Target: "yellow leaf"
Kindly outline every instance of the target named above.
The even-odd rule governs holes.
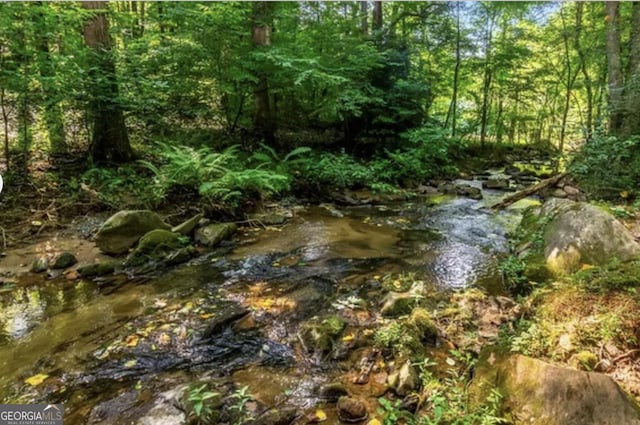
[[[382,277],[380,275],[376,275],[372,277],[374,278],[372,279],[378,280]]]
[[[137,360],[133,359],[134,360],[130,360],[124,363],[124,367],[126,368],[130,368],[134,367],[137,363]]]
[[[580,270],[582,270],[582,271],[591,269],[595,267],[594,265],[588,264],[584,263],[586,264],[582,264]]]
[[[136,347],[139,341],[139,336],[134,334],[132,335],[130,335],[126,338],[125,343],[127,347]]]
[[[158,339],[158,343],[161,345],[166,345],[170,343],[171,342],[171,338],[167,333],[163,333],[159,335]]]
[[[620,197],[624,199],[628,198],[629,196],[629,192],[627,191],[624,191],[620,192]]]
[[[198,316],[202,319],[206,319],[210,318],[214,316],[215,315],[211,313],[207,313],[205,314],[201,314]]]
[[[315,412],[314,417],[315,422],[321,422],[326,420],[327,418],[327,416],[325,412],[321,409],[317,409]]]
[[[356,337],[352,334],[346,334],[342,339],[343,342],[349,342],[354,340],[355,338]]]
[[[381,423],[378,419],[374,418],[373,418],[366,424],[369,425],[381,425]]]
[[[396,280],[393,282],[393,286],[397,289],[400,289],[402,286],[402,282],[400,280]]]
[[[24,380],[25,383],[32,386],[35,386],[39,385],[50,376],[46,374],[38,374]]]

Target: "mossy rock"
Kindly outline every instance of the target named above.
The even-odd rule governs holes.
[[[478,406],[484,404],[495,390],[501,395],[501,411],[510,412],[515,424],[546,425],[640,425],[640,408],[611,378],[603,374],[579,371],[555,366],[526,356],[504,352],[491,347],[482,351],[476,367],[474,379],[469,389],[472,405]]]
[[[438,337],[439,333],[438,329],[430,314],[426,309],[421,308],[417,308],[413,310],[409,319],[409,324],[413,325],[418,332],[420,339],[424,341],[436,341]]]
[[[233,235],[237,230],[237,225],[234,223],[217,223],[215,224],[210,224],[204,227],[197,229],[195,233],[195,242],[203,246],[212,247],[216,246]]]
[[[337,338],[343,331],[347,324],[339,316],[329,316],[321,319],[317,318],[312,319],[301,326],[298,336],[305,350],[309,352],[321,352],[326,353],[332,350],[334,343]]]
[[[163,222],[159,215],[149,210],[125,210],[117,213],[108,219],[101,227],[96,236],[95,242],[102,252],[109,254],[121,254],[127,252],[140,238],[151,230],[160,229],[169,230],[170,226]]]
[[[103,276],[114,273],[122,264],[118,261],[105,261],[103,262],[95,263],[82,266],[77,269],[78,274],[83,277],[88,278],[98,277]]]
[[[184,245],[179,234],[169,231],[160,229],[156,229],[145,234],[140,240],[136,249],[136,251],[147,254],[150,254],[158,251],[159,249],[168,251],[180,249]]]

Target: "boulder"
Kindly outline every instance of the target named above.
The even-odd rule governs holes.
[[[195,235],[195,242],[201,245],[209,247],[214,247],[224,240],[230,238],[237,230],[237,225],[233,223],[219,223],[215,224],[210,224],[204,227],[197,229]]]
[[[187,236],[195,229],[200,221],[203,217],[203,213],[198,213],[198,214],[187,220],[179,225],[176,226],[171,229],[172,232],[181,234]]]
[[[389,375],[388,380],[388,386],[392,389],[400,396],[405,396],[412,392],[418,390],[420,382],[419,374],[416,369],[408,359],[407,361],[403,363],[399,370]]]
[[[368,413],[366,405],[363,401],[352,397],[341,397],[338,402],[337,405],[339,419],[344,422],[351,423],[355,423],[363,421],[368,418]]]
[[[635,240],[631,232],[610,214],[595,206],[585,203],[559,199],[551,199],[544,204],[540,211],[540,216],[545,224],[544,231],[544,256],[548,270],[555,275],[564,275],[578,270],[582,264],[589,264],[599,266],[605,265],[614,259],[625,261],[640,257],[640,245]]]
[[[159,215],[149,210],[125,210],[117,213],[108,219],[97,232],[95,240],[96,244],[101,251],[108,254],[121,254],[126,252],[144,235],[152,230],[159,229],[170,230],[170,226],[162,221]]]
[[[51,267],[53,269],[64,269],[72,266],[77,263],[77,259],[72,253],[68,252],[63,252],[56,256],[53,260]]]
[[[640,408],[611,378],[603,374],[575,370],[557,367],[539,360],[516,354],[504,354],[492,349],[486,349],[482,352],[476,367],[474,380],[469,390],[474,404],[483,403],[495,388],[501,395],[502,410],[510,412],[515,424],[541,425],[640,425]]]

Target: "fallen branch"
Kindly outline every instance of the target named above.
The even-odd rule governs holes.
[[[528,197],[558,183],[558,182],[569,173],[564,172],[557,175],[541,181],[536,184],[514,193],[508,196],[499,202],[491,206],[491,210],[499,210],[505,208],[521,199]]]

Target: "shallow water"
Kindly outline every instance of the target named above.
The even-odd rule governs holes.
[[[346,358],[322,358],[304,353],[295,334],[303,321],[322,313],[338,313],[349,323],[345,333],[355,338],[376,327],[379,289],[371,284],[372,278],[394,273],[411,273],[431,286],[452,290],[476,284],[497,293],[501,290],[501,279],[496,260],[507,251],[506,231],[520,218],[517,208],[495,215],[485,207],[499,194],[489,192],[484,202],[457,197],[434,206],[428,198],[376,206],[341,208],[312,207],[299,211],[292,221],[280,228],[245,229],[236,238],[234,247],[227,255],[207,256],[141,284],[127,283],[108,293],[91,282],[57,279],[38,286],[20,286],[0,294],[0,393],[4,402],[31,401],[63,401],[69,413],[65,424],[135,422],[158,392],[205,377],[221,379],[237,387],[246,386],[262,406],[289,404],[306,410],[318,404],[317,386],[342,378],[367,353],[346,348]],[[367,394],[372,404],[384,387],[384,377],[374,378],[366,386],[350,386],[350,392]],[[241,320],[214,332],[210,328],[212,322],[237,310],[247,310]],[[25,383],[26,379],[40,373],[48,376],[37,387]],[[329,424],[338,422],[329,410]]]

